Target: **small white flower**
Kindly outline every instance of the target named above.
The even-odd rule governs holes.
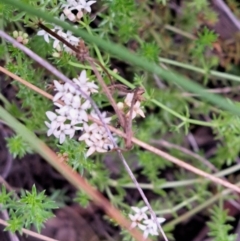
[[[66,33],[62,33],[62,36],[66,41],[75,46],[78,45],[79,41],[79,38],[74,36],[73,36],[71,31],[67,31]]]
[[[79,5],[76,0],[67,0],[67,3],[62,5],[61,8],[68,8],[75,7]]]
[[[110,117],[106,117],[107,113],[108,112],[102,112],[101,114],[102,120],[103,120],[105,124],[109,124],[112,118]],[[91,116],[95,118],[96,119],[100,120],[99,116],[93,111],[91,112]]]
[[[135,207],[131,207],[135,213],[135,215],[133,215],[129,214],[129,218],[131,219],[132,223],[130,228],[132,228],[137,227],[143,231],[144,231],[144,236],[145,240],[147,238],[149,234],[154,236],[158,235],[158,228],[156,223],[153,217],[152,217],[149,219],[146,213],[148,211],[148,207],[146,206],[142,208]],[[160,224],[164,222],[166,220],[163,218],[156,218],[158,223]]]
[[[135,215],[129,214],[129,218],[131,219],[132,223],[130,227],[131,228],[139,227],[140,228],[144,228],[141,222],[143,219],[147,219],[148,218],[146,212],[149,209],[147,208],[149,207],[145,206],[141,208],[135,207],[131,207],[131,208],[135,213]]]
[[[90,141],[94,140],[97,141],[99,138],[98,129],[98,125],[96,123],[89,125],[85,123],[84,122],[83,128],[85,132],[83,135],[81,135],[79,139],[80,141],[85,140],[85,141],[88,140],[92,140]]]
[[[67,105],[71,106],[73,102],[74,95],[71,93],[69,92],[65,94],[62,98],[62,99],[66,105]]]
[[[154,236],[158,236],[158,234],[157,230],[156,230],[151,226],[153,225],[140,225],[139,227],[143,232],[143,236],[145,240],[147,238],[149,234]]]
[[[140,108],[141,103],[138,101],[134,104],[132,114],[132,119],[133,119],[138,115],[142,116],[144,119],[145,117],[143,110]],[[126,115],[128,118],[130,114],[130,109],[129,111]]]
[[[56,101],[60,99],[67,93],[68,89],[67,85],[65,83],[64,85],[59,83],[57,80],[54,80],[55,90],[57,90],[57,92],[53,98],[53,101]]]
[[[153,230],[157,230],[157,225],[154,218],[152,217],[149,219],[147,219],[142,222],[147,226],[152,226]],[[159,217],[161,218],[156,218],[157,222],[160,224],[161,224],[167,220],[165,218]]]
[[[130,213],[129,217],[130,217],[130,219],[133,221],[131,218],[132,217],[133,219],[136,220],[140,221],[144,219],[148,219],[146,212],[147,210],[148,212],[148,208],[149,207],[145,206],[141,208],[135,207],[131,207],[131,208],[135,213],[135,215],[132,215]]]
[[[71,125],[70,124],[66,124],[62,123],[58,129],[53,132],[55,133],[53,133],[55,137],[59,139],[59,143],[61,144],[65,141],[66,135],[68,135],[73,136],[74,134],[74,130],[71,129]]]
[[[136,102],[133,107],[132,115],[132,119],[133,119],[138,115],[142,116],[144,119],[145,117],[143,110],[140,107],[141,104],[140,101],[136,101]],[[134,93],[128,93],[124,101],[125,105],[126,105],[131,108],[133,96],[134,96]],[[126,116],[129,116],[130,114],[130,109],[129,111]]]
[[[55,110],[56,112],[57,113],[62,116],[64,116],[67,118],[65,119],[70,119],[69,114],[71,107],[71,106],[66,105],[62,105],[56,102],[53,104],[55,105],[60,108]]]
[[[63,11],[63,12],[68,19],[73,22],[77,22],[75,21],[77,20],[75,15],[71,12],[72,11],[67,8],[66,7]]]
[[[80,136],[79,141],[83,141],[84,140],[87,146],[89,146],[88,152],[86,154],[87,157],[94,153],[95,152],[99,152],[101,153],[109,151],[112,146],[108,139],[101,133],[101,127],[94,123],[89,126],[88,124],[84,123],[84,128],[83,128],[85,132],[84,134]]]
[[[52,37],[49,33],[44,30],[39,30],[37,33],[38,36],[43,36],[44,39],[48,44],[50,40],[49,41],[50,36],[52,39]]]
[[[56,25],[52,30],[53,31],[61,37],[71,44],[75,46],[78,44],[80,38],[73,36],[71,31],[67,31],[66,34],[62,28],[62,27]],[[52,37],[54,40],[53,44],[53,48],[57,49],[59,52],[62,49],[61,46],[68,52],[70,52],[70,48],[69,48],[65,45],[61,43],[61,41],[56,38],[52,36]],[[63,21],[65,21],[65,17],[62,13],[59,19]],[[67,8],[66,11],[68,10]],[[71,51],[73,52],[72,49]]]
[[[147,238],[149,234],[155,236],[159,235],[158,234],[158,227],[156,223],[154,218],[152,216],[151,218],[143,221],[143,225],[139,227],[140,229],[144,231],[144,238]],[[166,219],[164,218],[156,218],[156,219],[159,224],[163,223]]]
[[[95,82],[88,82],[87,73],[86,75],[86,70],[83,70],[79,76],[78,78],[74,78],[73,80],[82,90],[84,92],[88,95],[90,95],[92,93],[97,93],[98,91],[98,86],[93,83]]]
[[[86,11],[90,13],[91,11],[91,7],[89,7],[97,1],[90,1],[86,2],[86,0],[67,0],[67,3],[62,5],[62,8],[69,8],[69,10],[78,10],[85,9]]]
[[[88,12],[90,13],[91,11],[91,7],[89,7],[97,1],[90,1],[86,2],[86,0],[79,0],[79,1],[81,5],[82,9],[84,9]]]
[[[49,129],[47,133],[48,136],[52,135],[57,129],[58,127],[59,129],[60,125],[66,121],[66,117],[62,116],[57,116],[54,112],[48,111],[47,110],[46,114],[48,118],[51,122],[52,123],[46,122],[45,123],[46,125]]]

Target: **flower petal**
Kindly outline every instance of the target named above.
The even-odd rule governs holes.
[[[90,147],[86,154],[86,158],[87,157],[91,155],[95,152],[95,147],[93,146],[91,147]]]

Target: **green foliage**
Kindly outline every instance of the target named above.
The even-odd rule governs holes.
[[[217,40],[217,36],[215,32],[214,34],[214,31],[210,30],[206,27],[204,27],[202,31],[198,34],[198,38],[195,42],[195,48],[193,49],[193,53],[197,56],[201,56],[203,54],[207,47],[210,48],[212,48],[212,44]]]
[[[22,158],[24,156],[28,153],[30,154],[34,152],[32,150],[29,145],[29,144],[24,141],[21,136],[17,135],[14,136],[9,138],[6,138],[7,142],[7,146],[10,152],[13,156],[14,158],[19,157],[17,158]]]
[[[64,142],[63,145],[58,145],[59,149],[59,154],[65,155],[63,154],[66,153],[67,153],[68,159],[67,161],[70,166],[75,170],[82,174],[83,176],[84,171],[86,171],[90,172],[94,167],[95,163],[86,158],[85,154],[86,152],[86,147],[84,143],[82,142],[80,142],[80,143],[75,140],[71,139]]]
[[[23,191],[20,198],[17,198],[14,193],[7,193],[4,185],[0,194],[0,202],[4,209],[8,209],[10,218],[8,222],[10,224],[4,229],[12,232],[21,231],[22,228],[30,228],[33,224],[39,233],[43,225],[46,220],[54,216],[52,210],[57,208],[54,202],[47,197],[44,193],[44,191],[38,193],[34,184],[31,191]]]
[[[213,241],[235,241],[237,236],[238,235],[233,234],[229,234],[229,232],[232,228],[232,226],[228,224],[229,221],[233,221],[235,219],[232,217],[228,216],[228,210],[224,210],[223,208],[216,205],[210,210],[211,216],[211,221],[210,221],[207,223],[210,230],[208,234],[209,234],[210,237],[213,237]]]
[[[90,200],[89,196],[85,193],[81,191],[78,191],[76,195],[76,198],[73,200],[78,203],[79,203],[79,205],[85,208],[89,205]]]
[[[137,20],[136,22],[136,17],[135,13],[136,5],[134,1],[128,0],[120,0],[114,1],[110,0],[106,0],[105,3],[108,9],[108,14],[101,15],[104,19],[104,20],[101,24],[101,26],[108,25],[109,28],[113,30],[113,26],[118,29],[118,37],[122,40],[120,41],[126,42],[133,38],[137,33],[138,28],[139,26]]]
[[[139,51],[139,54],[143,56],[147,59],[151,61],[153,61],[157,63],[159,62],[158,60],[159,56],[159,52],[160,52],[159,48],[156,43],[143,43]]]
[[[206,0],[197,0],[193,1],[192,0],[189,4],[188,2],[188,6],[189,6],[197,12],[201,11],[206,9],[209,4],[210,3]]]
[[[217,14],[211,9],[207,0],[187,1],[181,7],[181,14],[173,14],[167,4],[168,0],[146,1],[118,0],[104,0],[95,4],[91,16],[85,16],[74,24],[92,34],[128,47],[130,51],[158,64],[159,58],[177,61],[178,67],[172,67],[170,63],[160,62],[161,67],[170,71],[175,70],[206,87],[216,89],[234,86],[225,80],[226,76],[219,74],[224,79],[219,84],[219,79],[212,77],[210,71],[219,66],[221,56],[214,55],[213,46],[219,35],[205,26],[205,20],[211,25],[217,21]],[[142,104],[146,118],[134,120],[132,126],[134,136],[161,149],[165,148],[157,143],[162,140],[201,154],[204,158],[208,150],[200,145],[194,148],[189,145],[200,140],[189,141],[189,135],[201,139],[194,131],[208,126],[214,145],[207,145],[213,152],[209,161],[220,170],[235,163],[240,151],[240,118],[221,110],[203,100],[201,96],[191,96],[179,85],[145,72],[137,66],[126,66],[93,45],[86,43],[91,57],[95,58],[107,68],[113,67],[117,69],[113,78],[114,82],[121,82],[130,87],[142,86],[146,91]],[[86,158],[87,145],[74,139],[67,140],[61,145],[57,144],[57,140],[46,135],[46,112],[53,109],[52,102],[15,81],[11,81],[17,100],[10,100],[10,105],[6,106],[10,112],[56,151],[60,157],[65,157],[64,161],[92,184],[95,188],[104,193],[114,205],[122,210],[127,216],[130,205],[144,205],[135,199],[129,200],[129,194],[137,192],[135,187],[122,165],[113,153],[99,154]],[[208,181],[190,184],[181,184],[198,177],[197,176],[174,165],[165,159],[136,146],[125,154],[128,163],[145,190],[153,208],[162,216],[169,215],[174,219],[171,229],[181,221],[185,211],[196,209],[214,194]],[[12,36],[12,30],[25,30],[30,32],[28,47],[55,66],[70,78],[76,77],[83,68],[88,68],[88,75],[92,74],[90,65],[81,63],[67,52],[58,52],[53,47],[53,39],[48,43],[35,34],[41,29],[37,26],[39,19],[0,2],[0,25]],[[34,185],[31,192],[25,190],[19,200],[12,193],[7,193],[3,186],[0,196],[0,202],[9,212],[10,217],[8,230],[19,231],[23,227],[29,228],[33,224],[39,232],[45,221],[53,215],[51,211],[56,208],[53,199],[61,206],[70,200],[64,190],[51,190],[52,195],[51,200],[42,192],[38,193]],[[44,70],[17,48],[3,41],[0,47],[0,58],[4,61],[7,55],[9,61],[5,66],[8,70],[49,93],[54,94],[54,90],[48,88],[56,78]],[[231,218],[223,208],[215,206],[210,213],[209,234],[216,241],[233,241],[236,235],[229,235]],[[67,3],[63,0],[46,1],[22,0],[34,7],[43,10],[56,18],[62,14],[61,4]],[[20,158],[32,151],[19,135],[7,139],[7,147],[14,158]],[[205,171],[212,172],[202,162],[178,149],[170,147],[163,150]],[[113,112],[109,102],[102,92],[93,97],[100,109]],[[92,200],[82,191],[77,193],[74,201],[86,208]],[[122,231],[123,240],[133,240],[126,231]],[[103,70],[98,66],[106,83],[111,82]],[[196,72],[190,72],[200,65],[203,75]],[[172,186],[166,190],[161,187],[168,183]],[[46,23],[48,27],[53,28],[53,23]],[[96,78],[93,74],[90,79],[96,82]],[[119,142],[124,145],[124,140],[119,137]],[[236,64],[234,71],[238,73],[239,69]],[[123,98],[116,95],[117,101]],[[114,124],[118,125],[116,118]],[[205,19],[202,23],[201,16]],[[231,200],[232,196],[226,198]]]

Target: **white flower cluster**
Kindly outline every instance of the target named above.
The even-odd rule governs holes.
[[[89,124],[88,117],[88,112],[92,109],[90,102],[84,98],[78,90],[68,83],[62,84],[55,80],[54,83],[56,93],[53,99],[54,104],[59,108],[53,112],[49,111],[45,113],[50,121],[45,123],[48,128],[47,136],[53,135],[58,139],[61,144],[65,141],[66,137],[73,138],[73,137],[78,129],[86,133],[79,137],[80,142],[84,140],[89,149],[86,156],[89,156],[95,152],[106,152],[112,149],[113,147],[104,127],[100,126],[96,124]],[[89,96],[93,93],[98,93],[98,86],[93,82],[89,82],[85,70],[83,70],[78,78],[74,78],[73,81]],[[106,123],[110,122],[111,118],[106,118],[106,114],[104,112],[102,116]],[[95,118],[98,118],[94,113],[90,114]]]
[[[97,152],[103,153],[112,150],[114,147],[104,127],[94,123],[90,125],[84,123],[84,129],[85,133],[81,136],[80,136],[79,140],[82,141],[84,140],[86,144],[89,148],[87,153],[86,156],[90,156],[92,153]],[[111,117],[106,118],[106,113],[103,113],[102,116],[103,121],[107,124],[109,124],[111,120]],[[92,112],[91,114],[95,119],[99,119],[97,115],[96,114]],[[117,142],[116,138],[114,141]]]
[[[37,33],[37,35],[42,36],[47,43],[50,43],[50,39],[54,40],[53,41],[53,48],[56,49],[57,52],[64,50],[69,53],[71,54],[75,54],[69,47],[63,44],[56,38],[44,30],[39,30]],[[79,38],[74,36],[73,36],[71,31],[67,31],[66,34],[61,27],[57,26],[56,26],[52,29],[50,29],[54,32],[55,32],[61,37],[74,46],[77,46],[79,42]],[[60,20],[65,20],[65,18],[63,14],[60,16]]]
[[[67,3],[62,5],[62,9],[63,8],[67,9],[66,8],[71,11],[74,10],[76,10],[81,11],[79,10],[84,10],[90,13],[91,11],[91,7],[89,7],[97,1],[93,1],[79,0],[67,0]]]
[[[159,235],[158,230],[157,224],[152,216],[151,215],[150,219],[146,213],[148,211],[148,207],[146,206],[142,208],[135,207],[131,207],[132,209],[135,213],[134,215],[130,214],[129,213],[129,217],[131,220],[132,221],[131,228],[137,227],[144,232],[144,237],[145,239],[150,235],[156,236]],[[161,218],[157,218],[157,222],[160,224],[164,222],[167,219]]]
[[[129,117],[133,98],[134,97],[134,93],[128,93],[124,101],[124,103],[120,102],[117,103],[118,108],[121,109],[125,114],[126,112],[126,116]],[[141,102],[140,101],[136,101],[136,102],[133,106],[132,117],[130,118],[134,119],[138,115],[142,116],[144,119],[145,117],[144,113],[140,106],[141,104]]]
[[[13,36],[17,41],[18,42],[24,44],[22,45],[26,45],[27,44],[29,40],[28,38],[28,34],[21,31],[13,31]]]
[[[64,8],[63,13],[60,17],[60,20],[65,21],[65,15],[70,21],[75,22],[81,19],[83,15],[83,14],[82,10],[86,10],[85,11],[90,13],[91,11],[91,5],[95,3],[97,1],[76,0],[66,0],[66,3],[62,4],[61,8]],[[63,44],[57,39],[53,36],[44,30],[39,30],[36,35],[43,36],[45,41],[48,43],[50,42],[50,39],[54,40],[53,44],[53,48],[56,49],[57,52],[54,53],[53,56],[58,57],[59,55],[58,51],[59,52],[63,50],[71,54],[75,54],[70,48]],[[56,26],[51,30],[55,32],[64,39],[68,42],[74,46],[76,46],[79,42],[79,38],[74,36],[73,36],[71,31],[64,32],[62,28],[58,26]],[[72,14],[72,10],[76,10],[78,11],[76,15]]]

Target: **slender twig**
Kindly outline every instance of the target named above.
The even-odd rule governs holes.
[[[188,138],[189,143],[192,148],[194,152],[198,152],[199,150],[199,148],[195,138],[191,132],[187,135],[187,140]]]
[[[75,84],[68,78],[46,61],[32,51],[12,38],[4,32],[5,31],[0,30],[0,36],[8,41],[21,50],[26,54],[37,62],[57,77],[67,83],[76,88],[82,95],[85,98],[90,102],[93,108],[98,116],[100,120],[101,125],[103,125],[108,134],[109,137],[113,145],[116,149],[121,161],[122,161],[125,168],[132,180],[136,186],[145,204],[147,205],[152,216],[165,241],[169,241],[168,240],[163,230],[158,222],[155,214],[143,191],[139,185],[135,177],[127,163],[121,151],[115,141],[108,126],[106,124],[103,119],[100,111],[94,101],[84,92]]]
[[[175,226],[180,223],[190,219],[192,216],[205,209],[210,206],[219,199],[221,198],[222,199],[223,197],[228,195],[231,194],[231,190],[227,189],[223,190],[224,191],[219,192],[213,196],[208,199],[207,199],[201,204],[185,213],[179,217],[171,221],[164,226],[167,228],[169,228]],[[240,182],[239,182],[234,185],[240,186]]]
[[[240,30],[240,22],[236,17],[231,11],[230,9],[224,1],[220,0],[213,0],[213,3],[219,7],[230,19],[233,24],[235,25],[238,30]]]
[[[235,166],[230,168],[227,172],[223,171],[216,176],[214,176],[196,168],[185,162],[179,159],[174,157],[167,153],[151,146],[146,143],[145,143],[138,139],[133,137],[132,142],[149,151],[161,157],[162,157],[171,162],[198,175],[206,178],[210,180],[226,187],[230,189],[240,193],[240,188],[239,188],[235,185],[221,179],[217,176],[227,175],[235,171],[239,170],[239,165],[235,165]],[[109,125],[107,125],[110,130],[120,136],[124,138],[127,138],[126,133],[123,132]],[[12,73],[11,73],[0,66],[0,71],[4,72],[4,73],[8,74],[14,79],[18,80],[20,77],[17,76]],[[88,118],[92,121],[100,125],[103,125],[101,121],[89,115]],[[52,100],[52,96],[47,93],[43,95]],[[21,81],[24,85],[25,80],[21,79]],[[42,93],[42,90],[39,89],[38,93]],[[37,87],[34,89],[38,89]]]
[[[2,215],[5,221],[9,220],[9,216],[7,210],[3,210],[3,207],[0,203],[0,210],[2,210],[1,213],[2,211]],[[10,241],[19,241],[19,239],[16,234],[12,233],[13,232],[8,231],[8,234]],[[0,193],[1,195],[1,191]]]
[[[95,66],[93,62],[89,59],[87,59],[89,64],[91,65],[92,69],[96,76],[99,82],[102,87],[104,92],[113,108],[118,118],[120,124],[124,129],[125,125],[125,121],[123,115],[123,114],[117,106],[117,105],[113,97],[112,96],[110,91],[104,81],[102,77]]]
[[[225,94],[231,92],[236,92],[240,90],[240,86],[234,86],[232,87],[217,88],[215,89],[206,89],[207,92],[212,93]],[[184,97],[200,96],[198,94],[188,93],[185,92],[185,93],[180,94]]]
[[[125,132],[127,136],[126,141],[126,149],[131,149],[132,147],[132,139],[133,135],[132,128],[132,118],[134,106],[137,100],[138,89],[134,89],[136,90],[134,91],[131,103],[129,114],[129,116],[126,116],[126,123]]]
[[[29,230],[23,228],[20,230],[24,233],[28,235],[44,241],[60,241],[52,238],[50,238],[45,236]],[[0,220],[0,224],[6,226],[6,227],[10,225],[5,221],[1,219]]]
[[[163,146],[167,148],[173,148],[179,150],[184,153],[191,156],[200,161],[205,165],[209,167],[212,171],[218,171],[217,168],[206,159],[195,153],[181,146],[174,144],[171,143],[164,140],[152,140],[150,141],[154,144],[158,144]]]

